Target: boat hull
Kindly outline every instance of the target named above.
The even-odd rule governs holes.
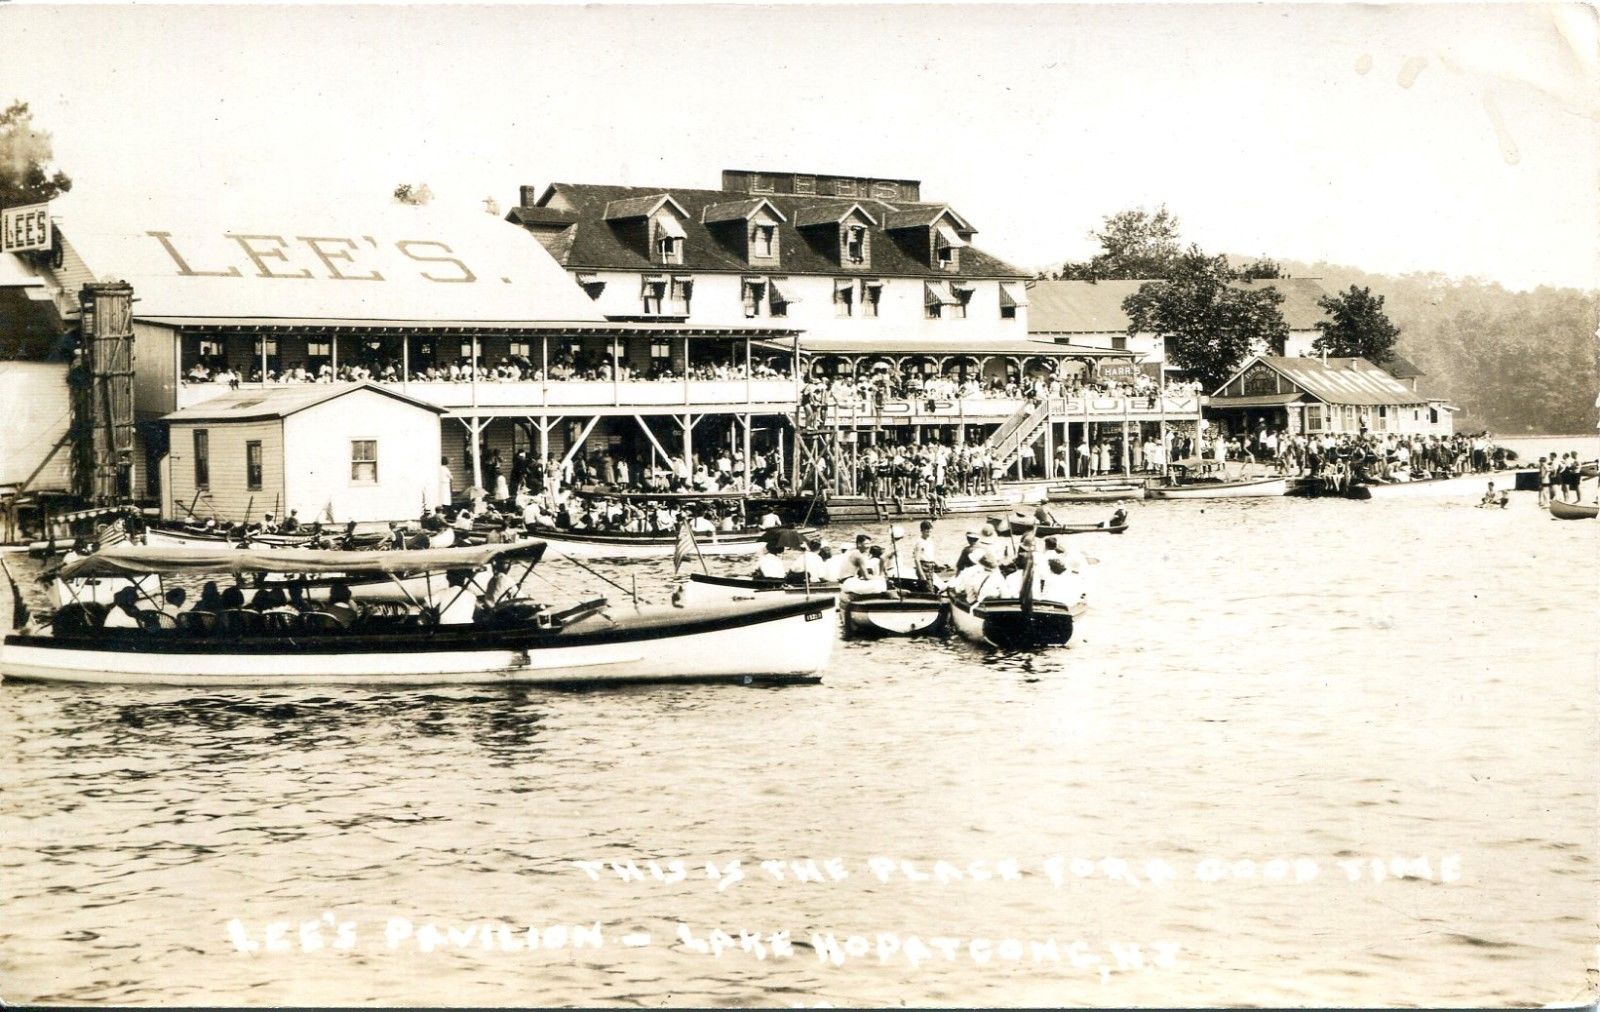
[[[581,558],[626,559],[670,558],[674,553],[677,542],[676,534],[651,535],[587,534],[539,527],[530,532],[539,539],[548,542],[552,553]],[[705,556],[748,556],[760,553],[764,547],[764,531],[727,534],[696,534],[699,554]],[[804,537],[812,537],[816,533],[808,529],[801,532]]]
[[[86,637],[9,636],[0,647],[0,677],[10,680],[179,686],[220,685],[266,686],[358,683],[391,686],[510,683],[544,685],[717,681],[816,682],[829,659],[834,638],[832,598],[770,605],[751,604],[698,611],[668,608],[608,621],[599,615],[562,631],[527,628],[437,627],[425,630],[357,632],[288,638],[250,637],[223,641],[129,631],[102,631]]]
[[[949,614],[949,603],[943,596],[929,593],[908,594],[900,598],[891,593],[866,595],[845,594],[840,600],[846,637],[939,635],[947,629]]]
[[[1549,505],[1549,512],[1554,519],[1569,520],[1596,519],[1600,511],[1600,505],[1588,505],[1554,500]]]
[[[151,527],[145,532],[144,543],[152,547],[213,549],[240,544],[241,540],[223,535],[181,531]],[[252,548],[305,548],[312,542],[312,536],[255,534],[245,539]],[[353,550],[371,550],[381,548],[386,540],[385,536],[374,534],[358,534],[353,538]],[[342,541],[342,532],[324,533],[324,540],[332,545]]]
[[[1486,472],[1479,474],[1474,474],[1399,482],[1367,482],[1356,487],[1366,490],[1371,499],[1385,499],[1421,497],[1481,497],[1490,481],[1495,483],[1497,491],[1513,491],[1514,479],[1510,482],[1500,473]]]
[[[790,584],[735,577],[716,577],[696,573],[680,583],[675,599],[686,608],[711,607],[743,601],[777,601],[836,596],[840,591],[839,584],[832,583]]]
[[[1282,477],[1240,481],[1151,487],[1147,492],[1150,499],[1201,499],[1271,497],[1286,495],[1288,487],[1287,479]]]
[[[992,599],[972,606],[957,595],[950,594],[950,618],[955,630],[965,638],[977,643],[1002,649],[1021,650],[1050,646],[1064,645],[1070,641],[1074,630],[1074,616],[1068,606],[1048,601],[1035,601],[1029,615],[1023,608],[1020,601],[1013,599]]]

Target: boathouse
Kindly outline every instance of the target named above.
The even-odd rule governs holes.
[[[1205,414],[1231,433],[1265,428],[1305,434],[1377,432],[1410,435],[1447,435],[1453,432],[1452,409],[1442,400],[1430,398],[1366,359],[1254,356],[1212,394]],[[1409,379],[1420,373],[1408,362]]]
[[[439,477],[441,407],[391,388],[371,383],[279,385],[229,391],[166,415],[170,451],[162,458],[163,516],[241,521],[273,511],[279,518],[296,509],[305,522],[408,520],[440,502],[443,487]]]

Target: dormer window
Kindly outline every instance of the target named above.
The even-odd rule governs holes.
[[[776,225],[757,222],[752,226],[751,243],[751,259],[775,259],[777,255],[776,237],[777,229]]]
[[[935,224],[933,231],[933,244],[935,252],[934,266],[941,270],[953,272],[959,270],[960,248],[966,246],[967,242],[945,221],[940,221]]]
[[[655,219],[656,232],[655,245],[657,261],[662,264],[683,264],[684,241],[686,234],[681,224],[673,217],[663,215]]]
[[[842,231],[843,255],[845,262],[853,264],[865,264],[867,260],[867,230],[864,226],[856,224],[845,225]]]

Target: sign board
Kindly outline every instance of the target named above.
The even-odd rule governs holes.
[[[1105,362],[1101,365],[1100,376],[1109,379],[1130,379],[1140,371],[1138,365],[1130,361],[1118,361],[1116,362]]]
[[[49,250],[52,245],[52,230],[49,215],[49,205],[45,203],[0,209],[0,252],[11,253],[33,250]]]

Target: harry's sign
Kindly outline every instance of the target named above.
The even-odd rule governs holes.
[[[52,233],[48,204],[37,204],[0,209],[0,252],[11,253],[32,250],[50,250],[52,242]]]

